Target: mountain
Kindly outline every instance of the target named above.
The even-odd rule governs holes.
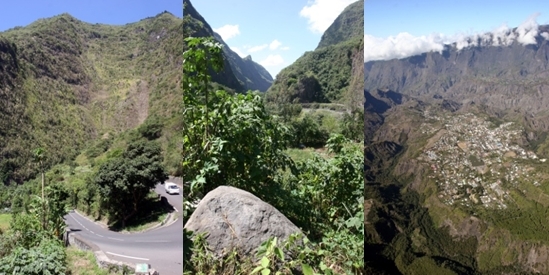
[[[4,183],[13,182],[20,183],[33,177],[37,172],[37,167],[32,161],[32,149],[41,147],[46,150],[46,167],[65,161],[70,161],[95,140],[133,129],[152,118],[162,121],[162,135],[160,139],[165,153],[165,157],[171,173],[175,172],[180,155],[176,151],[183,141],[174,137],[182,128],[180,120],[180,90],[182,58],[182,20],[166,11],[155,16],[121,26],[86,23],[66,14],[38,20],[25,27],[17,27],[0,33],[0,132],[0,178]]]
[[[486,104],[492,107],[503,110],[521,110],[545,118],[549,115],[547,111],[549,104],[549,72],[548,68],[549,54],[549,41],[542,36],[538,34],[535,44],[523,45],[517,41],[507,46],[475,46],[458,50],[455,44],[447,45],[441,53],[431,52],[402,59],[397,59],[386,61],[371,61],[365,63],[365,89],[386,88],[405,94],[421,98],[441,97],[465,104],[473,102]],[[535,127],[544,130],[549,130],[549,124],[541,121]],[[539,26],[539,33],[549,32],[549,26]]]
[[[343,103],[362,106],[362,84],[363,75],[362,69],[363,63],[364,1],[357,1],[349,6],[339,15],[325,32],[317,48],[313,51],[306,52],[292,64],[281,71],[277,76],[273,84],[267,92],[266,99],[271,102],[279,104],[286,103],[309,103],[313,102],[326,103]]]
[[[441,52],[431,52],[400,59],[364,62],[365,153],[366,259],[368,270],[373,274],[549,274],[545,255],[549,255],[549,239],[543,233],[549,226],[546,216],[549,194],[549,165],[546,161],[549,156],[549,109],[547,79],[549,56],[548,26],[539,26],[530,42],[518,38],[522,34],[516,29],[509,30],[503,39],[497,34],[486,34],[468,41],[468,46],[458,43],[446,45]]]
[[[335,45],[343,41],[349,40],[364,35],[364,28],[363,24],[364,20],[364,7],[363,2],[358,1],[346,7],[343,12],[339,15],[323,34],[321,40],[316,48],[318,49],[332,45]]]
[[[214,37],[217,41],[223,45],[224,65],[224,70],[217,74],[211,71],[212,79],[215,82],[237,91],[242,92],[249,90],[258,90],[264,92],[269,88],[273,81],[272,77],[265,68],[251,59],[251,57],[242,59],[238,54],[231,50],[229,46],[225,43],[219,34],[215,33],[205,19],[198,13],[189,0],[184,0],[184,15],[185,37]],[[186,51],[186,44],[184,48]]]

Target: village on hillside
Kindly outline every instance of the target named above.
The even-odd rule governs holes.
[[[511,122],[504,123],[496,127],[493,123],[471,113],[441,117],[424,112],[424,116],[428,120],[442,122],[442,127],[437,128],[428,123],[422,123],[421,128],[422,133],[432,135],[418,160],[428,163],[433,173],[428,177],[435,180],[439,191],[438,196],[440,200],[449,205],[460,204],[465,206],[482,205],[487,208],[503,209],[507,208],[506,200],[509,196],[509,190],[505,186],[519,187],[518,182],[526,182],[538,186],[540,183],[537,176],[531,174],[534,169],[529,163],[543,163],[547,159],[540,159],[534,152],[526,150],[519,146],[517,141],[523,131],[520,127]]]

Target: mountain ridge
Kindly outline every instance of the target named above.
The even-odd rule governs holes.
[[[215,73],[211,69],[212,80],[216,82],[239,92],[244,92],[248,90],[257,90],[265,92],[271,84],[273,80],[272,76],[268,72],[264,67],[250,59],[248,60],[241,58],[238,54],[231,50],[228,44],[224,41],[220,35],[216,33],[206,21],[193,6],[189,0],[184,0],[184,19],[186,23],[185,36],[188,37],[192,36],[201,37],[214,37],[217,41],[223,45],[224,68],[220,73]]]

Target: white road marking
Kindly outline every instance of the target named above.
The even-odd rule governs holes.
[[[111,237],[107,237],[107,238],[120,241],[123,241],[123,239],[113,238]]]
[[[134,242],[143,243],[166,243],[170,241],[136,241]]]
[[[97,234],[96,235],[100,237],[104,237],[104,236]]]
[[[110,252],[105,252],[108,254],[121,257],[129,258],[133,259],[142,260],[149,261],[149,259],[145,258],[141,258],[137,257],[127,256],[123,255]]]

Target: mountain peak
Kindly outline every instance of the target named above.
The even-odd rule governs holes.
[[[354,37],[362,37],[364,34],[364,1],[360,0],[351,4],[345,8],[324,33],[316,49],[336,44]]]

